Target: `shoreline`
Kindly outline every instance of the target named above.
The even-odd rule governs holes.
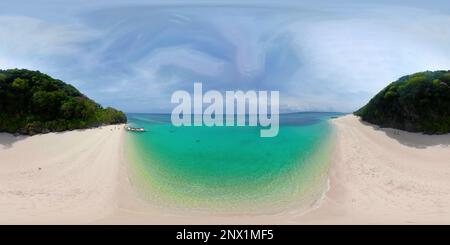
[[[169,212],[165,214],[163,209],[151,208],[141,200],[140,206],[135,203],[131,205],[132,209],[123,209],[112,216],[96,222],[100,224],[114,224],[118,223],[127,224],[449,224],[450,220],[445,218],[450,214],[450,209],[446,208],[450,203],[450,177],[450,166],[446,163],[450,157],[450,135],[425,135],[390,129],[381,129],[375,126],[362,122],[356,117],[352,115],[346,115],[330,121],[334,128],[332,141],[333,149],[331,166],[328,173],[329,185],[329,190],[310,208],[306,210],[290,209],[275,214],[249,215],[229,215],[197,214],[193,212],[187,212],[183,214]],[[434,187],[429,184],[440,178]],[[420,176],[426,170],[426,175]]]
[[[176,212],[153,206],[140,197],[136,189],[136,182],[130,175],[130,166],[125,153],[125,132],[122,125],[33,136],[29,137],[0,134],[0,224],[269,224],[450,224],[450,188],[450,135],[425,135],[390,129],[384,129],[362,122],[352,114],[329,120],[332,127],[332,139],[331,166],[328,170],[328,190],[307,210],[294,208],[271,214],[225,215],[197,212],[193,210],[180,210]]]

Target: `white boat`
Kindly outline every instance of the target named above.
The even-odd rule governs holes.
[[[140,132],[145,132],[145,129],[144,128],[140,128],[132,127],[127,126],[126,129],[127,131]]]

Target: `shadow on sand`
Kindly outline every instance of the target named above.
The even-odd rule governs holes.
[[[12,134],[6,133],[0,133],[0,149],[7,149],[11,147],[16,142],[24,139],[28,137],[30,136],[19,135],[21,136],[16,136]]]
[[[0,132],[0,149],[7,149],[11,147],[16,142],[25,139],[29,137],[33,137],[34,135],[33,136],[27,135],[17,135],[17,136],[13,134]],[[83,129],[77,129],[65,131],[57,132],[49,132],[49,133],[59,135],[59,134],[63,134],[71,131],[80,132],[88,131],[88,130],[97,128],[100,129],[104,129],[105,126],[98,126],[100,127],[95,127]],[[121,130],[123,127],[123,125],[105,125],[108,126],[114,126],[114,128],[110,128],[109,130],[111,131],[116,130]],[[34,134],[37,135],[43,135],[48,133],[39,133],[41,134]]]
[[[438,135],[429,135],[421,133],[414,133],[396,129],[390,128],[382,128],[376,125],[363,121],[360,119],[358,120],[364,125],[372,127],[375,130],[383,132],[387,136],[406,146],[422,149],[432,146],[438,146],[440,145],[445,147],[450,146],[450,134]]]

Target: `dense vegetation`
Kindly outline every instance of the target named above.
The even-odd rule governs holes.
[[[99,105],[82,94],[74,87],[59,80],[54,79],[49,76],[38,71],[31,71],[23,69],[11,69],[9,70],[0,70],[0,132],[4,132],[26,134],[32,135],[38,133],[42,133],[94,127],[107,124],[112,124],[125,123],[127,119],[124,113],[112,108],[103,108]]]
[[[414,132],[423,132],[429,134],[444,134],[450,132],[450,71],[437,71],[433,72],[427,71],[405,76],[394,82],[389,85],[380,92],[366,105],[354,113],[366,121],[384,127],[389,127]]]

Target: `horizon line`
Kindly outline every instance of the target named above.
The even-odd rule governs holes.
[[[277,114],[282,115],[291,114],[304,113],[338,113],[347,114],[352,113],[354,112],[350,112],[332,111],[300,111],[296,112],[281,112]],[[171,112],[123,112],[126,114],[157,114],[164,115],[171,114]],[[227,114],[225,113],[221,115],[259,115],[257,114],[247,114],[249,113],[243,114]],[[191,115],[203,115],[201,114],[197,114],[191,113]]]

